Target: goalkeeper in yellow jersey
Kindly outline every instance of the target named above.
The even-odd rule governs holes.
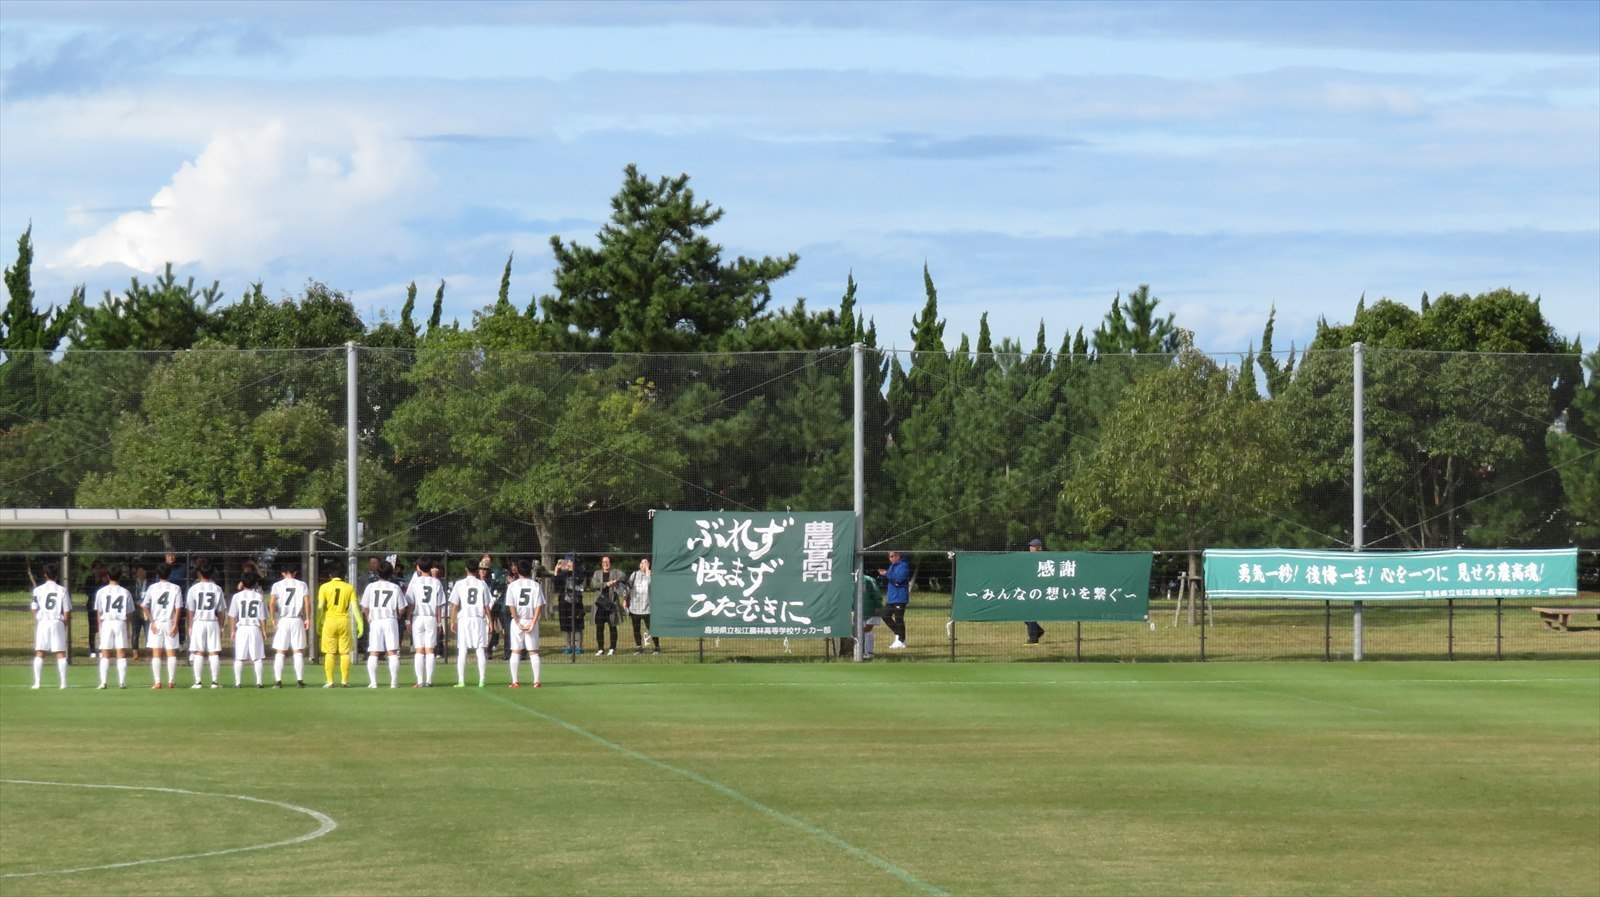
[[[359,609],[355,589],[335,572],[331,572],[327,581],[318,589],[316,613],[321,634],[320,646],[324,655],[325,681],[324,688],[335,687],[334,670],[338,666],[340,687],[348,687],[354,636],[359,636],[364,630],[364,622]]]

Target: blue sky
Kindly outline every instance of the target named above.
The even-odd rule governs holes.
[[[952,345],[987,312],[994,334],[1030,345],[1042,320],[1051,345],[1079,326],[1092,331],[1116,294],[1146,283],[1208,351],[1243,351],[1277,305],[1279,349],[1309,341],[1318,317],[1348,321],[1357,301],[1512,287],[1536,295],[1561,334],[1600,345],[1600,3],[452,3],[0,3],[0,233],[8,248],[31,221],[39,254],[35,283],[48,302],[84,282],[95,297],[167,262],[236,296],[257,279],[278,295],[316,278],[350,294],[366,316],[397,315],[406,283],[449,281],[447,314],[464,319],[493,298],[507,253],[516,252],[512,289],[519,304],[551,289],[549,237],[591,243],[629,162],[651,176],[689,174],[697,194],[727,211],[712,234],[731,255],[800,254],[800,268],[776,287],[775,302],[834,307],[852,271],[884,345],[905,348],[930,267]]]

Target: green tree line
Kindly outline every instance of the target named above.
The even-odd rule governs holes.
[[[81,286],[58,304],[41,303],[32,286],[32,229],[19,237],[0,332],[0,505],[16,507],[324,507],[333,539],[344,540],[346,342],[357,342],[361,545],[389,550],[511,548],[541,552],[648,551],[650,508],[769,510],[851,507],[852,344],[865,345],[867,544],[922,551],[1018,549],[1038,535],[1054,548],[1198,550],[1209,545],[1348,546],[1352,543],[1352,344],[1365,345],[1365,546],[1378,548],[1600,544],[1600,360],[1553,330],[1533,297],[1513,291],[1357,304],[1348,324],[1321,322],[1310,345],[1274,350],[1274,312],[1264,322],[1260,348],[1232,358],[1206,355],[1146,284],[1112,298],[1108,312],[1051,340],[1042,321],[1031,347],[991,334],[987,318],[949,350],[933,274],[923,269],[924,307],[910,320],[910,352],[881,352],[876,322],[860,314],[857,283],[847,274],[835,306],[774,305],[774,286],[796,267],[798,256],[731,258],[706,233],[725,213],[695,196],[687,176],[651,179],[629,166],[605,224],[588,244],[553,236],[553,291],[521,303],[509,295],[514,259],[507,258],[497,299],[464,322],[444,319],[445,282],[433,289],[431,312],[420,322],[418,285],[409,285],[397,319],[363,322],[347,295],[318,281],[274,300],[258,282],[230,303],[220,287],[165,273],[89,303]],[[7,536],[15,546],[46,544],[47,533]]]

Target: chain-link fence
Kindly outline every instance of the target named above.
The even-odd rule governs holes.
[[[980,659],[1338,658],[1350,655],[1349,606],[1220,602],[1201,626],[1172,611],[1174,585],[1191,555],[1207,547],[1364,548],[1577,547],[1586,572],[1600,543],[1600,411],[1577,357],[1366,349],[1358,372],[1352,350],[1257,357],[1018,352],[1010,345],[985,353],[860,353],[865,566],[871,571],[890,547],[907,552],[918,570],[903,658]],[[608,553],[627,571],[650,552],[653,509],[824,510],[853,508],[857,357],[851,350],[700,355],[555,354],[505,349],[512,337],[479,331],[426,342],[422,349],[13,353],[2,362],[24,372],[0,422],[0,505],[16,507],[315,507],[329,516],[318,550],[334,555],[419,557],[520,556],[548,570],[569,553],[583,566]],[[1035,537],[1054,550],[1159,550],[1150,625],[1050,623],[1040,644],[1028,645],[1020,624],[948,624],[951,552],[1021,550]],[[1595,631],[1552,631],[1522,605],[1457,601],[1366,608],[1367,658],[1597,653]],[[288,534],[94,532],[75,536],[74,578],[97,558],[150,559],[167,549],[232,559],[303,550]],[[829,645],[771,640],[665,642],[660,660],[825,657]],[[13,612],[25,604],[26,564],[60,548],[57,533],[0,531],[0,605]],[[356,532],[346,525],[350,350],[355,353]],[[1354,412],[1363,403],[1359,519]],[[567,646],[552,618],[546,656]],[[594,658],[593,617],[585,617],[584,656]],[[631,620],[623,620],[620,655],[633,652]]]

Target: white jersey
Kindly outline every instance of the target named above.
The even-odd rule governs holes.
[[[438,578],[427,575],[418,575],[413,577],[406,590],[407,599],[415,607],[414,618],[437,618],[442,610],[445,600],[444,587]]]
[[[70,598],[67,590],[56,582],[46,581],[33,589],[30,608],[35,614],[39,622],[58,622],[63,620],[70,611]]]
[[[448,599],[450,604],[458,609],[458,618],[485,619],[492,602],[489,585],[482,580],[470,576],[457,581],[453,586]]]
[[[246,589],[234,594],[228,609],[228,616],[236,620],[238,626],[251,626],[260,627],[268,616],[268,603],[258,590]]]
[[[94,606],[102,623],[120,623],[126,621],[134,605],[131,593],[119,584],[112,583],[100,588],[96,594]]]
[[[397,619],[400,611],[408,605],[409,599],[399,586],[393,582],[379,579],[367,585],[363,591],[360,601],[360,606],[369,622],[378,622]]]
[[[185,606],[195,622],[217,622],[224,611],[224,601],[221,587],[214,582],[204,581],[190,585],[186,597]]]
[[[183,604],[182,594],[178,586],[168,581],[158,581],[147,588],[140,603],[148,612],[151,622],[165,626],[174,623]]]
[[[306,583],[300,580],[292,579],[281,579],[271,587],[271,593],[279,619],[288,618],[304,619],[306,617],[309,589]]]
[[[525,578],[511,581],[507,586],[505,600],[511,615],[516,621],[527,622],[532,621],[536,610],[545,606],[546,602],[540,585],[536,580]]]

